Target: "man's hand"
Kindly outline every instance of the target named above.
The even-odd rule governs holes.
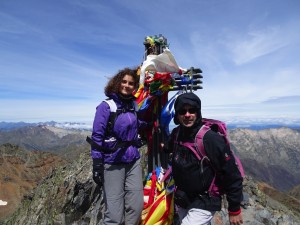
[[[100,188],[103,184],[103,177],[104,169],[102,159],[95,158],[94,160],[93,158],[93,178],[94,182],[100,186]]]
[[[239,225],[243,224],[243,220],[242,213],[241,213],[237,215],[229,215],[229,217],[230,225]]]

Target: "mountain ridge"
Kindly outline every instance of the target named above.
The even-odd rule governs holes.
[[[34,190],[28,198],[23,199],[22,203],[13,216],[3,222],[7,225],[19,224],[20,225],[43,224],[62,224],[94,225],[101,224],[103,216],[104,205],[102,191],[92,180],[91,165],[91,159],[88,150],[80,155],[76,163],[70,163],[67,165],[56,169],[41,182]],[[274,200],[263,193],[258,187],[251,177],[246,176],[244,184],[245,198],[243,205],[244,224],[274,224],[283,225],[288,224],[295,225],[300,224],[300,216],[293,212],[276,200]],[[224,207],[221,211],[216,213],[214,220],[216,225],[228,224],[227,211]]]
[[[232,148],[241,158],[246,171],[255,178],[259,180],[270,184],[281,191],[288,191],[295,186],[300,184],[300,163],[299,165],[300,157],[300,131],[288,128],[282,128],[259,130],[254,130],[238,128],[236,129],[229,130],[229,137]]]
[[[85,141],[87,135],[91,135],[91,131],[76,129],[66,129],[58,127],[40,125],[37,126],[30,126],[17,128],[10,130],[0,131],[0,144],[10,143],[21,147],[30,150],[48,151],[59,155],[65,159],[71,161],[86,148],[90,145]],[[73,152],[73,154],[69,154],[69,152]]]
[[[14,222],[24,220],[33,221],[29,214],[32,214],[41,219],[41,221],[51,218],[59,224],[70,224],[76,221],[90,221],[90,224],[96,224],[102,214],[95,214],[94,210],[103,208],[101,193],[92,181],[90,150],[89,146],[85,141],[85,137],[90,134],[90,131],[80,131],[72,129],[64,129],[56,127],[49,127],[40,125],[35,127],[15,129],[8,131],[0,131],[0,141],[4,133],[8,134],[16,139],[21,137],[28,142],[24,145],[30,147],[35,143],[35,149],[37,145],[41,152],[51,149],[51,154],[54,154],[67,161],[64,165],[56,167],[38,181],[39,185],[24,195],[21,206],[26,213],[19,209],[13,214]],[[268,187],[274,180],[264,180],[263,178],[271,178],[276,176],[267,169],[282,171],[280,175],[288,178],[288,171],[284,167],[289,166],[286,162],[290,161],[289,156],[291,155],[294,159],[298,160],[299,156],[299,142],[298,131],[288,128],[282,128],[259,130],[239,129],[229,129],[229,136],[233,149],[240,157],[246,170],[246,180],[245,189],[251,197],[248,201],[249,207],[247,213],[247,221],[250,223],[252,217],[259,221],[263,221],[262,216],[266,216],[265,220],[270,221],[277,221],[269,224],[285,224],[280,222],[284,217],[289,221],[295,221],[291,217],[299,214],[293,205],[298,203],[297,192],[300,183],[296,182],[292,184],[294,190],[286,190],[285,193],[280,193],[272,187]],[[251,172],[250,171],[256,168],[267,171],[258,183],[254,183]],[[273,158],[278,164],[273,163],[275,167],[271,167],[268,161],[276,156],[284,156],[283,160]],[[48,215],[44,210],[40,215],[37,209],[45,206],[49,211]],[[218,218],[226,221],[226,217],[221,213]],[[291,200],[289,196],[294,194],[297,201]],[[49,146],[60,146],[58,150]],[[262,193],[268,193],[271,197],[264,196]],[[256,159],[256,163],[249,161],[249,159]],[[43,145],[35,139],[43,140]],[[282,203],[290,205],[292,207],[283,206]],[[20,224],[8,222],[4,224]],[[266,154],[261,154],[263,148]],[[290,171],[297,171],[297,168],[295,168]],[[255,174],[258,178],[261,173]],[[30,152],[34,150],[34,148],[30,148]],[[271,154],[280,152],[274,156]],[[283,169],[277,169],[280,165]],[[4,182],[10,182],[7,178]],[[264,161],[259,158],[266,158]],[[56,214],[55,210],[61,213]],[[290,224],[300,224],[295,222]],[[25,209],[26,204],[29,208]],[[277,213],[277,211],[282,212],[286,213]],[[268,185],[263,184],[270,182]],[[293,154],[287,153],[291,151]]]
[[[270,122],[269,120],[267,121],[262,120],[260,121],[251,121],[237,120],[235,121],[231,120],[227,121],[223,121],[226,122],[227,126],[228,129],[243,128],[254,130],[260,130],[272,128],[288,127],[288,128],[300,130],[300,121],[297,121],[299,120],[289,122],[278,120],[277,122],[275,121]],[[51,121],[31,123],[25,122],[7,122],[3,121],[1,122],[0,123],[0,130],[9,130],[16,129],[21,127],[36,126],[42,125],[43,126],[56,127],[66,129],[71,129],[91,131],[92,129],[92,123],[76,122],[61,122]],[[175,124],[171,123],[170,125],[170,129],[174,128]]]
[[[18,146],[10,144],[4,144],[0,146],[0,188],[1,186],[0,200],[8,204],[4,206],[0,206],[2,208],[0,211],[0,219],[14,212],[17,207],[20,203],[23,198],[32,190],[36,187],[41,180],[56,167],[62,165],[66,163],[62,158],[54,154],[48,152],[38,151],[32,151],[21,148]]]

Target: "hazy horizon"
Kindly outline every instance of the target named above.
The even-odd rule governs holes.
[[[132,0],[116,1],[118,0],[102,1],[61,0],[45,1],[34,0],[20,1],[0,1],[0,106],[0,121],[23,121],[28,122],[53,121],[83,121],[92,123],[96,107],[105,97],[103,91],[108,79],[120,69],[139,65],[144,61],[144,37],[162,34],[168,39],[169,47],[178,65],[182,68],[194,67],[203,69],[203,89],[195,92],[202,99],[202,112],[205,117],[229,120],[240,118],[244,120],[272,120],[290,123],[300,118],[299,60],[300,56],[300,4],[299,0],[249,1],[224,0],[198,1],[186,0],[154,2]]]

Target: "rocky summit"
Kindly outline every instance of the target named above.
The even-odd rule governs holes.
[[[97,225],[102,223],[104,205],[103,201],[102,190],[92,181],[92,165],[90,154],[89,147],[85,146],[81,153],[76,156],[73,161],[57,166],[49,171],[33,189],[28,190],[15,212],[0,223],[4,225],[45,225],[51,224],[60,225]],[[252,166],[248,166],[246,172],[246,176],[244,182],[244,197],[243,208],[244,224],[255,225],[261,225],[265,224],[276,225],[300,225],[299,198],[297,198],[298,189],[296,184],[289,192],[280,191],[263,180],[258,180],[250,174]],[[258,154],[261,150],[251,147],[250,143],[256,141],[258,142],[262,140],[259,135],[255,136],[259,131],[249,131],[246,129],[238,133],[230,133],[230,139],[235,149],[243,159],[253,157],[260,160],[258,155],[251,154]],[[226,206],[226,201],[224,201],[224,208],[214,216],[214,224],[219,225],[223,224],[225,225],[229,224]],[[266,155],[270,158],[276,156],[269,156],[274,152],[289,151],[297,153],[294,148],[298,143],[287,145],[282,140],[280,150],[265,149]],[[287,137],[281,132],[271,130],[265,131],[270,135],[264,136],[263,141],[270,143],[274,142],[274,138],[278,139],[282,134],[285,141]],[[268,145],[255,144],[255,147],[264,148]],[[288,171],[285,162],[281,162],[282,168]],[[290,135],[295,135],[295,131],[285,130]],[[1,185],[5,182],[9,183],[9,180],[3,180],[1,176]],[[1,210],[9,205],[0,205]],[[274,158],[273,162],[279,163],[280,161]],[[145,148],[140,150],[142,153],[146,152]],[[281,146],[289,146],[286,150]],[[248,163],[243,161],[245,167]],[[277,146],[280,140],[276,140]],[[281,135],[275,137],[276,133]],[[241,149],[247,153],[243,154]],[[267,158],[266,160],[259,163],[267,162]],[[266,157],[263,153],[261,157]]]
[[[232,148],[239,155],[243,162],[246,172],[258,180],[269,184],[280,191],[286,192],[291,190],[295,187],[300,184],[300,131],[294,129],[284,128],[257,130],[243,129],[238,128],[238,129],[229,130],[229,135]]]
[[[12,214],[19,205],[20,205],[21,199],[30,197],[27,194],[34,188],[36,187],[41,180],[55,168],[66,163],[62,158],[52,153],[39,151],[32,151],[26,150],[15,145],[9,144],[0,145],[0,199],[2,203],[0,206],[0,219],[4,218],[8,215]]]
[[[92,173],[91,162],[89,152],[84,153],[74,162],[56,169],[43,180],[27,197],[23,199],[22,203],[15,213],[2,224],[13,225],[17,224],[22,225],[38,225],[45,224],[67,225],[71,224],[76,225],[94,225],[101,224],[103,215],[103,205],[102,190],[96,186],[92,179]],[[260,190],[259,185],[250,177],[246,177],[244,184],[244,194],[243,211],[245,224],[255,224],[259,225],[266,224],[283,225],[287,224],[295,225],[300,224],[299,215],[277,201],[271,198]],[[226,209],[224,207],[222,211],[217,213],[214,219],[215,224],[228,224],[228,218]]]

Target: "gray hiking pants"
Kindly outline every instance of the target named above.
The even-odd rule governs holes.
[[[143,209],[143,191],[142,170],[140,160],[137,160],[136,162],[128,164],[118,164],[114,165],[106,164],[104,166],[104,179],[103,190],[105,205],[105,210],[103,222],[103,225],[119,225],[125,222],[125,225],[137,225],[139,222],[141,217],[141,213]]]

